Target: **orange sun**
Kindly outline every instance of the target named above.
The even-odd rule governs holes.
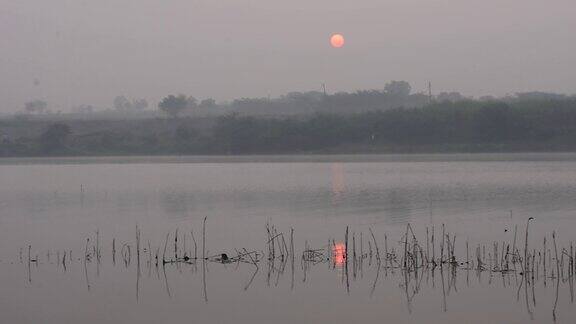
[[[330,43],[332,47],[337,48],[341,48],[344,44],[344,38],[342,34],[333,34],[330,39]]]

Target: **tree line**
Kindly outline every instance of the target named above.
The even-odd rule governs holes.
[[[235,113],[254,116],[284,116],[307,115],[316,113],[353,114],[378,110],[385,110],[400,107],[422,107],[435,103],[452,103],[473,100],[457,92],[442,92],[435,94],[419,92],[414,92],[411,85],[405,81],[390,81],[384,85],[382,89],[362,90],[351,92],[337,92],[331,94],[319,91],[291,92],[275,98],[266,97],[260,98],[241,98],[226,102],[217,102],[212,98],[198,99],[193,96],[182,94],[171,94],[164,97],[156,104],[151,104],[145,99],[131,99],[124,96],[118,96],[113,99],[111,109],[99,110],[91,105],[77,105],[72,108],[72,113],[67,115],[58,110],[57,116],[64,118],[84,117],[89,118],[150,118],[156,117],[174,118],[208,116],[217,116]],[[576,98],[561,94],[538,92],[527,92],[501,98],[496,98],[489,96],[479,97],[477,101],[487,102],[500,101],[510,104],[526,101],[537,101],[554,100],[563,101]],[[51,112],[47,102],[40,100],[33,100],[25,104],[24,111],[27,117],[34,115],[47,117]]]
[[[124,96],[118,96],[113,99],[111,109],[100,111],[90,104],[75,105],[71,110],[72,114],[87,115],[94,115],[100,113],[115,113],[124,117],[131,115],[135,117],[144,113],[156,112],[169,118],[175,118],[184,116],[215,115],[221,115],[234,112],[253,115],[283,115],[306,114],[317,112],[351,113],[379,109],[386,109],[401,106],[415,107],[424,105],[430,101],[430,96],[420,93],[412,93],[412,88],[407,81],[390,81],[382,89],[351,92],[338,92],[331,94],[317,91],[291,92],[276,98],[241,98],[226,102],[217,103],[213,98],[197,99],[193,96],[182,94],[170,94],[161,99],[157,105],[150,104],[144,99],[130,99]],[[25,103],[23,112],[28,115],[44,115],[52,113],[47,102],[42,100],[34,100]],[[441,100],[457,100],[464,97],[457,93],[440,93],[437,97]],[[62,110],[58,110],[58,114],[62,114]]]
[[[1,130],[17,127],[25,128],[31,126],[25,121],[4,120],[0,122],[0,156],[85,155],[190,154],[255,154],[413,152],[576,151],[576,98],[563,98],[538,99],[528,98],[513,102],[466,100],[454,102],[447,101],[434,103],[421,107],[374,110],[350,114],[326,113],[315,113],[306,115],[275,117],[250,116],[235,112],[214,118],[160,118],[134,121],[92,121],[57,123],[46,125],[41,132],[34,136],[12,136]]]

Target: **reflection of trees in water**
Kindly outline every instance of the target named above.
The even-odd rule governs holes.
[[[224,213],[235,211],[248,210],[252,215],[259,212],[265,213],[289,211],[295,216],[301,214],[309,217],[316,210],[323,215],[326,210],[330,210],[332,215],[371,214],[390,223],[402,223],[410,219],[411,209],[410,193],[403,189],[381,190],[364,190],[353,192],[345,192],[343,183],[337,181],[332,188],[309,190],[305,188],[291,191],[279,191],[242,190],[210,192],[206,191],[190,192],[173,190],[160,192],[159,202],[162,209],[168,216],[181,217],[188,217],[191,213],[200,212],[217,208]]]
[[[223,213],[278,214],[289,212],[291,216],[320,217],[326,215],[341,217],[352,215],[370,216],[371,220],[392,224],[403,223],[412,219],[429,216],[432,209],[445,216],[505,211],[504,216],[511,209],[520,210],[525,216],[540,212],[561,211],[574,207],[574,190],[560,193],[556,189],[553,194],[539,190],[515,187],[475,187],[456,185],[441,188],[426,186],[419,187],[407,186],[387,187],[385,183],[378,186],[360,186],[346,183],[340,167],[333,166],[329,185],[312,187],[306,186],[283,189],[274,189],[254,187],[214,190],[189,190],[185,188],[172,189],[159,192],[160,207],[167,215],[177,217],[188,217],[195,212],[200,214],[216,209]]]

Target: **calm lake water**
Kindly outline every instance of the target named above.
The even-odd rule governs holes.
[[[406,275],[402,270],[377,263],[370,233],[372,229],[380,250],[388,249],[400,252],[406,227],[409,222],[419,238],[426,243],[426,228],[440,236],[442,223],[455,239],[456,254],[465,258],[467,241],[472,252],[480,243],[492,251],[492,242],[512,242],[518,224],[518,244],[523,246],[526,221],[531,216],[529,248],[539,249],[546,235],[550,246],[552,231],[556,231],[559,246],[568,247],[576,232],[576,154],[466,154],[454,155],[207,157],[0,159],[0,323],[151,323],[185,321],[204,323],[353,323],[358,322],[425,323],[573,323],[576,313],[573,301],[573,278],[537,274],[534,282],[526,284],[517,272],[506,273],[446,268]],[[206,220],[206,255],[237,255],[238,251],[256,251],[262,256],[259,262],[195,262],[154,265],[155,252],[163,253],[167,233],[171,235],[167,253],[172,256],[174,231],[179,230],[178,252],[193,256],[192,230],[200,252],[204,216]],[[330,251],[344,240],[347,225],[366,255],[345,277],[345,268]],[[288,257],[271,265],[266,259],[269,239],[265,224],[271,224],[287,241],[293,228],[295,262]],[[331,259],[318,262],[302,261],[302,252],[308,247]],[[86,261],[83,255],[95,245],[97,231],[101,258]],[[141,231],[140,267],[136,260],[136,225]],[[112,241],[117,250],[113,260]],[[29,244],[32,261],[28,262]]]

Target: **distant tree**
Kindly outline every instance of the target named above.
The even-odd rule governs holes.
[[[40,139],[44,149],[47,151],[52,151],[57,150],[63,148],[67,138],[72,132],[70,128],[67,124],[61,123],[57,123],[50,125],[42,135]]]
[[[195,98],[191,97],[187,97],[183,94],[176,96],[170,95],[162,99],[162,101],[158,104],[158,108],[170,116],[175,118],[180,114],[186,110],[196,108],[197,104]]]
[[[563,94],[550,93],[546,92],[532,91],[534,92],[530,92],[516,93],[517,98],[520,100],[559,100],[566,99],[567,96]]]
[[[216,104],[215,100],[211,98],[207,98],[207,99],[202,100],[199,105],[199,108],[212,108],[216,106]]]
[[[480,101],[497,101],[496,97],[489,95],[484,95],[486,96],[482,96],[477,99]]]
[[[192,96],[189,96],[187,99],[187,108],[192,110],[198,107],[198,104],[197,99]]]
[[[131,104],[129,100],[124,96],[118,96],[113,99],[114,108],[119,111],[123,111],[130,110],[131,108]]]
[[[461,101],[466,99],[465,97],[458,92],[441,92],[436,96],[436,100],[440,102],[448,101],[449,102],[456,102]]]
[[[28,113],[38,113],[40,114],[46,111],[47,107],[47,103],[45,101],[39,100],[36,100],[25,103],[25,111]]]
[[[72,108],[72,111],[76,113],[83,114],[90,114],[94,112],[94,107],[91,105],[80,105]]]
[[[385,93],[396,96],[405,97],[410,95],[412,89],[409,83],[405,81],[392,81],[386,84],[384,89]]]
[[[114,108],[118,111],[138,111],[145,110],[148,106],[148,102],[144,99],[135,99],[131,101],[127,98],[124,96],[118,96],[114,98],[113,105],[114,103]]]
[[[132,101],[132,108],[136,110],[144,110],[148,107],[148,103],[147,100],[143,99],[136,99]]]

